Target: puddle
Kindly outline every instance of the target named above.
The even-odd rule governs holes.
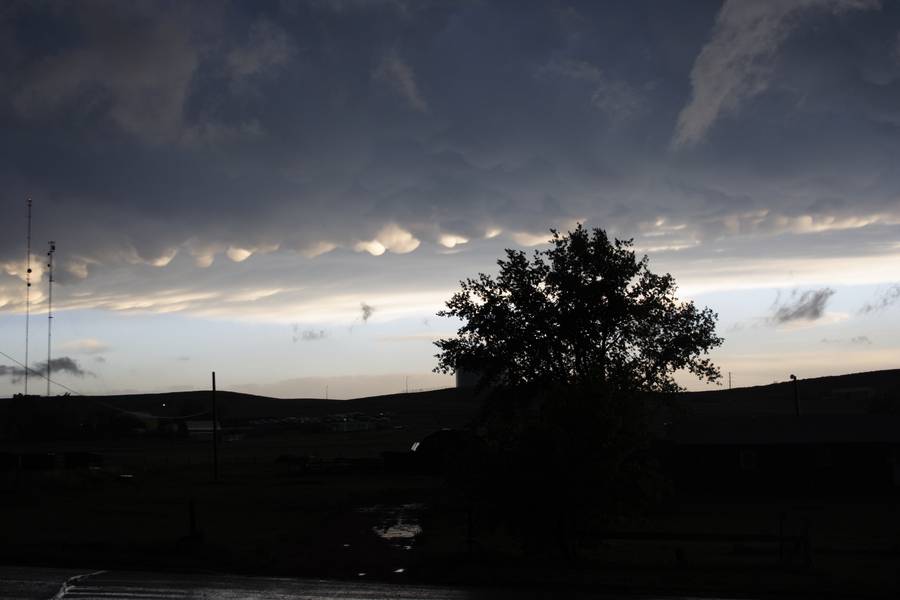
[[[416,537],[422,533],[419,516],[424,508],[424,504],[416,503],[397,505],[377,505],[358,509],[363,513],[372,515],[377,523],[371,529],[376,535],[398,547],[407,550],[411,549]]]

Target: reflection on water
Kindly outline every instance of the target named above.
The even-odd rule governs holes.
[[[409,503],[397,505],[378,505],[362,508],[360,512],[373,515],[377,520],[377,524],[372,527],[373,532],[380,537],[404,549],[411,549],[416,537],[423,532],[420,522],[420,515],[426,506],[419,503]]]

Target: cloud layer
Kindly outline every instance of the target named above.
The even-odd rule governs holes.
[[[396,298],[405,295],[407,308],[430,306],[459,279],[490,268],[504,246],[540,245],[550,227],[569,228],[579,219],[635,240],[638,247],[674,273],[741,281],[752,270],[763,284],[797,269],[856,271],[849,262],[886,264],[900,253],[900,178],[892,157],[900,154],[900,62],[897,58],[898,8],[864,0],[809,0],[712,5],[606,6],[585,2],[544,5],[351,2],[140,4],[97,0],[59,5],[15,4],[0,17],[0,80],[4,162],[0,169],[5,198],[0,226],[0,311],[15,313],[24,309],[24,208],[27,195],[35,202],[35,240],[56,239],[59,308],[168,312],[305,322],[336,313],[358,319],[361,298],[378,299],[379,311],[399,311]],[[32,302],[39,308],[47,301],[41,251],[36,249]]]

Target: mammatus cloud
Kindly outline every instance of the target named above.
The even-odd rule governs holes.
[[[295,343],[299,341],[315,341],[323,339],[327,336],[326,331],[322,329],[317,330],[311,329],[301,330],[298,324],[294,324],[292,327],[293,331],[292,340]]]
[[[77,361],[69,357],[58,357],[50,360],[50,375],[57,373],[65,373],[79,377],[83,377],[92,373],[81,368]],[[0,377],[10,377],[12,383],[16,383],[22,380],[25,374],[25,368],[18,366],[12,366],[0,365]],[[47,360],[33,364],[29,370],[33,374],[47,375],[48,371],[47,366]]]
[[[867,314],[884,310],[897,303],[900,302],[900,284],[894,284],[887,289],[879,293],[876,297],[873,302],[867,303],[860,309],[860,314]]]
[[[389,224],[380,230],[374,239],[361,241],[355,244],[354,248],[357,252],[361,252],[365,251],[374,256],[379,256],[388,251],[399,254],[405,254],[413,251],[420,246],[420,240],[415,237],[411,232],[404,229],[395,224]]]
[[[764,92],[769,86],[775,55],[790,33],[800,25],[804,14],[817,11],[871,10],[879,7],[879,0],[799,0],[765,1],[727,0],[718,14],[711,38],[695,61],[691,72],[692,98],[680,113],[673,142],[675,146],[688,146],[699,142],[719,117],[739,110],[743,102]]]
[[[556,29],[539,3],[519,11],[500,9],[517,27],[484,28],[498,9],[491,3],[449,5],[431,13],[432,3],[421,3],[401,21],[395,15],[363,37],[353,14],[275,2],[262,21],[247,3],[220,3],[222,14],[208,16],[176,2],[172,11],[153,11],[139,3],[66,3],[64,11],[41,3],[23,3],[22,30],[0,39],[16,49],[0,56],[0,86],[7,94],[5,149],[11,161],[0,175],[12,199],[21,190],[36,191],[35,222],[40,240],[66,237],[58,258],[70,278],[55,300],[61,308],[191,313],[226,317],[296,319],[298,303],[311,304],[333,322],[358,320],[358,297],[369,297],[386,319],[392,308],[378,293],[447,289],[460,278],[491,265],[503,246],[546,244],[549,226],[562,227],[576,215],[626,237],[634,236],[640,251],[670,259],[668,270],[688,269],[711,257],[736,274],[726,284],[722,268],[703,270],[701,286],[754,282],[760,288],[818,285],[822,278],[771,282],[762,263],[747,277],[750,263],[789,257],[778,269],[796,271],[801,257],[821,259],[883,255],[899,238],[898,182],[887,163],[899,144],[891,135],[870,142],[869,111],[848,109],[841,94],[811,97],[844,81],[830,72],[858,80],[855,69],[881,58],[896,44],[897,24],[879,24],[883,15],[858,11],[853,23],[831,18],[813,47],[852,38],[858,49],[822,58],[798,37],[779,47],[784,62],[837,61],[837,68],[814,72],[795,85],[811,99],[793,115],[810,136],[793,136],[762,152],[738,142],[751,156],[736,156],[731,143],[718,137],[704,146],[710,157],[691,166],[659,146],[672,137],[673,118],[686,102],[684,85],[697,53],[672,57],[651,30],[626,32],[643,51],[602,58],[590,40],[610,39],[609,9],[584,1],[577,10],[583,33],[523,52],[535,31]],[[23,312],[21,226],[25,202],[0,223],[0,310]],[[214,120],[232,126],[257,120],[262,134],[221,145],[184,145],[184,135]],[[865,95],[883,118],[898,104],[895,85],[865,85],[847,96]],[[660,14],[681,13],[706,37],[719,8],[659,8]],[[786,2],[723,10],[721,21],[736,11],[782,14],[790,6],[838,6],[839,2]],[[46,44],[29,44],[29,23],[52,21],[61,33]],[[37,103],[14,103],[17,94],[38,88],[61,91]],[[842,263],[843,272],[868,273],[870,283],[894,281],[882,266],[857,270]],[[303,283],[268,300],[243,291],[282,289],[287,279]],[[443,36],[405,36],[408,27],[426,25]],[[357,2],[374,16],[393,2]],[[31,307],[42,301],[38,258]],[[762,112],[761,129],[778,122],[779,112]],[[48,161],[68,166],[45,173],[34,167]],[[160,102],[156,113],[139,110],[148,97]],[[697,49],[724,36],[685,41]],[[146,124],[143,136],[117,121]],[[771,156],[778,173],[757,172]],[[478,62],[461,60],[461,44]],[[16,140],[43,140],[30,149]],[[844,283],[829,270],[829,283]],[[737,123],[719,123],[723,132]]]
[[[424,113],[428,112],[428,106],[419,89],[413,70],[399,55],[395,49],[384,55],[372,74],[374,80],[386,86],[395,94],[404,100],[411,109]]]
[[[361,313],[362,322],[367,323],[369,319],[375,311],[375,307],[372,306],[364,302],[360,303]]]
[[[769,318],[770,323],[781,324],[797,321],[812,321],[820,319],[823,315],[827,302],[836,291],[827,287],[816,290],[808,290],[801,293],[794,289],[787,301],[780,303],[777,299],[773,313]]]

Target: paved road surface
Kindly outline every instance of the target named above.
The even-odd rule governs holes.
[[[189,575],[117,571],[78,571],[70,569],[15,567],[0,567],[0,598],[7,600],[61,600],[65,599],[142,600],[165,600],[180,599],[203,600],[485,600],[547,600],[559,598],[565,600],[613,599],[609,596],[538,591],[484,589],[476,590],[433,586],[399,585],[363,581],[334,581],[202,574]]]

